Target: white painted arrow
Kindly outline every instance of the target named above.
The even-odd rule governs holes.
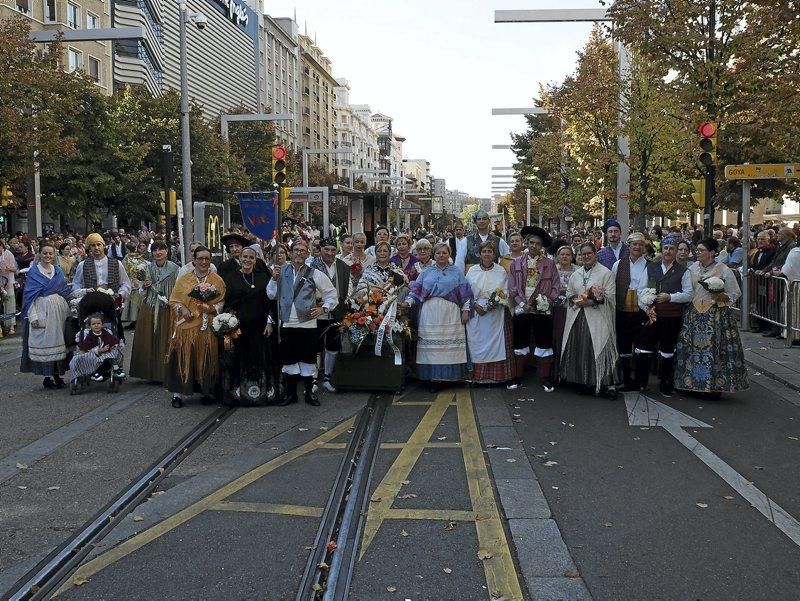
[[[644,427],[662,427],[742,496],[757,510],[796,544],[800,547],[800,523],[786,511],[709,449],[683,430],[683,428],[708,428],[713,427],[707,424],[642,394],[635,392],[626,392],[625,396],[629,425]]]

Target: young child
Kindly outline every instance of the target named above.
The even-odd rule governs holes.
[[[121,350],[122,345],[120,341],[111,331],[104,327],[104,316],[100,313],[94,313],[86,319],[86,328],[76,336],[78,351],[73,357],[70,363],[70,368],[74,378],[91,375],[91,381],[102,382],[105,378],[102,372],[108,372],[108,367],[114,370],[115,375],[121,378],[125,377],[121,364],[123,356]]]

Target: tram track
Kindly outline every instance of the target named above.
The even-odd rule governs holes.
[[[2,601],[34,601],[46,598],[77,569],[95,546],[154,491],[162,480],[195,450],[225,421],[236,411],[236,407],[223,407],[212,413],[148,468],[127,487],[87,522],[75,533],[14,584],[10,591],[3,594]]]

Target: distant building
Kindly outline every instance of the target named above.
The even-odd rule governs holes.
[[[351,105],[349,101],[350,86],[346,79],[340,79],[338,86],[334,88],[335,136],[337,148],[348,147],[353,149],[352,154],[335,154],[336,173],[339,178],[348,178],[353,171],[378,170],[379,156],[378,137],[371,124],[370,109],[368,105]],[[373,173],[354,173],[355,179],[368,179],[378,177]]]
[[[261,102],[261,110],[265,112],[290,114],[295,117],[293,121],[274,121],[277,140],[293,149],[299,148],[300,144],[301,87],[300,82],[301,65],[297,23],[292,18],[274,18],[266,14],[263,21],[262,36],[264,43],[261,50],[263,57],[260,96]]]
[[[335,140],[334,89],[338,84],[332,73],[332,63],[311,38],[305,35],[298,35],[298,41],[300,46],[301,70],[301,108],[302,112],[300,138],[302,148],[313,148],[326,149],[334,147]],[[311,156],[311,160],[323,163],[328,170],[333,171],[335,166],[335,157],[331,154]]]

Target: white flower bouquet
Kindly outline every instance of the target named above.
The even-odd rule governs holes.
[[[238,328],[240,323],[238,317],[231,313],[222,313],[217,315],[213,318],[211,326],[214,333],[218,336],[223,336],[232,332]]]
[[[644,304],[649,306],[654,304],[657,297],[657,293],[655,288],[645,288],[639,292],[638,297],[640,301]]]
[[[706,290],[710,293],[713,294],[719,293],[725,291],[725,285],[724,280],[716,276],[712,276],[704,279],[699,280],[699,284]]]
[[[544,295],[540,293],[537,296],[535,300],[535,308],[537,312],[541,313],[545,313],[549,312],[550,308],[550,302],[548,298]]]

